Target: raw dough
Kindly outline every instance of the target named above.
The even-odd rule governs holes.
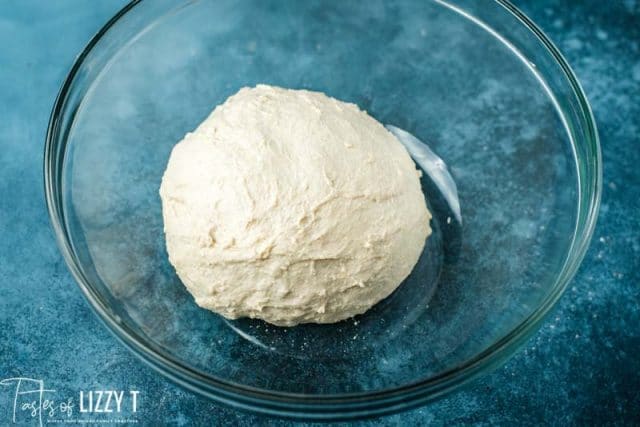
[[[160,187],[167,248],[170,261],[198,305],[233,319],[247,316],[283,326],[309,322],[331,323],[362,313],[387,296],[407,277],[415,265],[431,232],[430,218],[414,163],[401,143],[378,122],[354,105],[336,100],[321,93],[259,85],[255,88],[244,88],[215,109],[203,123],[174,147]]]

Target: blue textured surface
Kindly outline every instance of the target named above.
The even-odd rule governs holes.
[[[407,425],[478,422],[502,424],[548,422],[563,423],[640,421],[640,327],[640,293],[638,286],[640,259],[640,149],[637,136],[640,132],[640,4],[630,0],[612,3],[603,11],[601,2],[591,1],[576,5],[567,1],[523,1],[519,4],[557,43],[580,78],[594,109],[603,145],[605,168],[603,205],[593,244],[575,280],[543,327],[508,364],[456,394],[424,408],[378,420],[371,423]],[[124,3],[119,1],[92,2],[91,6],[77,1],[37,2],[0,2],[0,187],[0,379],[19,376],[42,379],[61,396],[77,396],[78,390],[103,389],[140,390],[139,412],[134,416],[143,424],[201,425],[207,423],[253,425],[259,422],[279,424],[284,422],[250,416],[220,407],[180,389],[137,361],[99,323],[83,299],[58,252],[47,217],[42,188],[42,149],[47,119],[57,91],[73,59],[94,32]],[[0,425],[10,421],[12,397],[8,388],[0,389]]]

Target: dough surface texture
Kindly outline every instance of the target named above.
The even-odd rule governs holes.
[[[429,212],[422,192],[416,166],[401,143],[377,121],[354,105],[314,92],[259,85],[254,88],[244,88],[218,106],[196,130],[188,134],[173,148],[160,188],[167,250],[170,262],[198,305],[232,319],[243,317],[259,318],[276,325],[291,326],[301,323],[332,323],[364,312],[394,291],[413,269],[431,232]]]

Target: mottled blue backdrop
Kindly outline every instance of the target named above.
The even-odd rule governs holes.
[[[559,46],[578,75],[593,106],[600,132],[604,157],[604,192],[600,217],[593,243],[576,278],[538,333],[506,365],[450,397],[413,411],[364,423],[387,425],[494,423],[506,425],[546,423],[640,423],[640,151],[640,3],[636,0],[601,1],[521,0],[515,3],[533,18]],[[47,121],[54,98],[76,54],[83,48],[89,39],[125,2],[121,0],[81,1],[77,0],[19,1],[0,0],[0,378],[25,377],[44,380],[46,387],[55,389],[56,400],[72,396],[77,402],[79,390],[139,390],[136,414],[131,411],[131,395],[125,396],[123,416],[137,419],[141,425],[284,424],[288,422],[244,414],[215,404],[180,389],[139,362],[103,328],[86,303],[57,250],[46,212],[42,178],[42,154]],[[0,387],[0,426],[11,422],[15,383]],[[105,413],[101,418],[115,420],[117,416]],[[28,419],[19,411],[17,421]]]

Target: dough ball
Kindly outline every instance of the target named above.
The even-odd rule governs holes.
[[[170,261],[198,305],[232,319],[243,317],[259,318],[276,325],[290,326],[302,323],[333,323],[362,313],[393,292],[414,268],[430,232],[430,219],[415,165],[402,144],[378,122],[354,105],[336,100],[321,93],[259,85],[254,88],[244,88],[215,109],[203,123],[174,147],[160,187],[167,249]]]

